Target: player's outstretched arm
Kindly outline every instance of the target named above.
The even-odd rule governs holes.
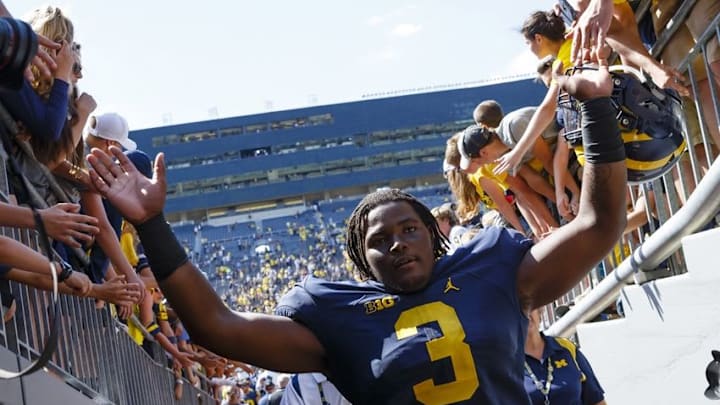
[[[155,277],[162,291],[182,321],[195,342],[222,356],[278,371],[324,371],[324,349],[314,334],[302,325],[284,317],[259,314],[233,312],[225,306],[202,273],[191,263],[162,215],[166,192],[165,167],[162,153],[156,159],[153,179],[149,179],[141,175],[120,149],[111,146],[111,152],[119,163],[114,163],[110,156],[95,148],[87,158],[92,168],[91,176],[99,192],[104,196],[135,226]]]
[[[582,102],[583,126],[583,140],[586,158],[579,212],[575,220],[557,230],[530,249],[518,268],[518,292],[525,310],[536,308],[553,300],[573,287],[595,265],[601,260],[618,240],[625,226],[625,197],[626,173],[624,145],[619,133],[614,111],[611,106],[609,97],[612,85],[605,60],[601,58],[595,61],[600,65],[597,71],[586,70],[579,75],[557,78],[561,87]]]
[[[205,277],[188,261],[166,279],[159,282],[160,288],[179,316],[194,341],[221,356],[273,370],[290,372],[311,371],[327,372],[324,367],[324,349],[313,333],[304,326],[285,317],[261,314],[232,312],[228,309],[216,294]]]

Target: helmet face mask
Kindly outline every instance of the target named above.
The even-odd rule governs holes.
[[[563,135],[568,144],[572,146],[578,145],[582,143],[582,126],[580,108],[579,102],[573,97],[563,91],[561,91],[558,96],[558,110],[559,114],[562,118],[562,123],[564,128]]]
[[[681,101],[673,91],[661,89],[637,70],[622,66],[611,66],[613,89],[611,96],[612,103],[617,112],[618,125],[625,144],[629,184],[638,184],[655,180],[668,172],[680,158],[686,149],[685,133]],[[580,152],[582,139],[581,133],[582,121],[579,102],[563,91],[558,96],[558,107],[565,126],[565,139]],[[579,70],[594,68],[580,67],[567,70],[570,75]]]

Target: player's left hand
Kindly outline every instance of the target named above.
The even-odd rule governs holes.
[[[583,69],[570,76],[564,75],[563,64],[559,63],[553,74],[553,78],[558,84],[560,88],[579,101],[583,101],[595,98],[610,96],[613,86],[608,67],[607,58],[610,53],[610,47],[606,45],[592,55],[591,63],[596,64],[597,68],[587,69]]]

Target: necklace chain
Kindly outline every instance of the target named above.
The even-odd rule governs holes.
[[[531,378],[536,387],[544,396],[545,402],[544,400],[545,405],[549,405],[549,398],[548,396],[551,388],[551,384],[553,380],[553,373],[554,369],[552,363],[551,357],[548,357],[547,362],[547,377],[544,385],[536,376],[527,362],[525,362],[525,368],[528,374]]]

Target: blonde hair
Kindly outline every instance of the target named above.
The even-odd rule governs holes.
[[[29,16],[28,21],[35,33],[44,36],[52,41],[60,43],[64,40],[68,45],[74,43],[74,27],[70,19],[65,16],[60,8],[52,6],[44,6],[33,11]],[[53,79],[46,79],[42,78],[37,68],[33,66],[32,70],[34,78],[32,86],[40,96],[47,97],[52,86]]]
[[[500,227],[509,227],[507,222],[497,210],[488,210],[482,217],[481,222],[484,228],[493,226]]]
[[[432,215],[439,221],[442,220],[447,220],[451,226],[459,225],[459,221],[453,209],[455,205],[450,203],[446,203],[439,206],[433,207],[431,210]]]
[[[82,142],[75,143],[72,136],[72,127],[79,119],[76,108],[75,102],[77,98],[77,88],[70,83],[70,90],[67,115],[67,120],[60,134],[60,138],[56,141],[49,141],[40,134],[30,134],[30,143],[37,160],[46,165],[54,165],[64,158],[77,165],[83,162],[82,157],[83,153]],[[70,19],[66,17],[60,8],[52,6],[43,6],[32,11],[27,19],[32,28],[37,34],[42,35],[55,42],[65,42],[64,46],[71,46],[74,52],[79,55],[80,45],[74,43],[74,27]],[[32,71],[34,78],[31,83],[32,87],[39,96],[47,101],[55,79],[42,77],[38,69],[33,66]],[[50,54],[54,54],[55,50],[49,50]]]
[[[479,205],[481,198],[472,182],[468,179],[467,175],[458,169],[461,157],[457,144],[462,132],[459,132],[448,139],[446,145],[445,162],[457,169],[449,170],[446,174],[449,186],[458,203],[456,212],[461,222],[467,222],[479,213]]]

